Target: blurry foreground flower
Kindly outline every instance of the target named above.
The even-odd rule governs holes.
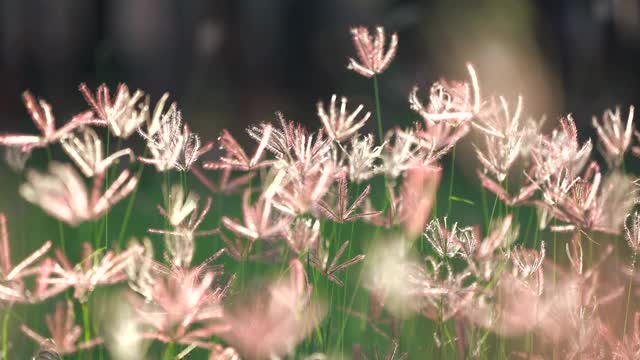
[[[128,265],[129,262],[134,260],[134,255],[143,253],[143,248],[137,245],[133,246],[122,252],[116,255],[112,250],[107,251],[103,256],[99,257],[97,252],[94,252],[90,244],[85,242],[83,244],[83,258],[82,262],[73,267],[66,255],[59,249],[56,250],[56,257],[59,263],[55,263],[52,268],[42,267],[41,271],[49,275],[39,280],[46,289],[41,291],[41,296],[45,298],[59,293],[70,287],[74,288],[74,297],[82,302],[86,302],[90,293],[98,286],[118,283],[126,280],[127,276],[124,270]]]
[[[108,157],[104,158],[102,141],[93,129],[85,127],[79,130],[79,134],[73,134],[62,139],[61,143],[64,150],[74,162],[86,177],[91,177],[102,174],[112,165],[115,163],[118,158],[128,155],[132,161],[135,158],[132,150],[128,148],[122,149],[108,155]]]
[[[55,350],[62,355],[72,354],[78,351],[91,348],[104,342],[100,337],[85,342],[77,343],[82,334],[82,328],[75,324],[75,317],[72,300],[67,300],[65,309],[65,303],[57,303],[54,316],[46,315],[47,326],[52,339],[55,346]],[[39,344],[46,344],[48,340],[25,325],[21,325],[21,329],[26,335],[34,340]]]
[[[360,26],[351,29],[352,39],[357,52],[360,64],[354,58],[349,58],[349,63],[347,68],[356,72],[368,78],[381,73],[390,65],[397,51],[398,37],[396,33],[392,34],[390,43],[385,54],[385,35],[384,28],[380,26],[376,26],[376,31],[375,38],[370,35],[369,31],[366,27]]]
[[[44,255],[51,248],[51,241],[47,241],[37,250],[14,267],[11,262],[11,258],[9,238],[6,216],[0,212],[0,303],[5,302],[13,303],[14,302],[26,302],[30,301],[29,294],[26,292],[22,278],[34,273],[34,269],[30,267]]]
[[[102,195],[100,193],[105,177],[103,173],[93,179],[93,186],[90,195],[87,191],[84,181],[78,174],[71,165],[53,162],[49,163],[49,173],[41,173],[35,170],[28,170],[26,174],[27,182],[20,186],[19,193],[28,201],[38,205],[48,214],[73,226],[77,225],[85,221],[98,219],[108,211],[110,207],[125,197],[134,190],[138,182],[137,178],[130,176],[129,170],[123,170],[120,174],[110,185]]]
[[[297,344],[312,332],[324,316],[324,308],[318,302],[311,300],[311,290],[303,264],[299,260],[295,259],[290,262],[288,278],[271,284],[266,292],[253,297],[254,300],[245,306],[240,306],[227,312],[223,318],[225,324],[229,326],[228,330],[218,335],[231,345],[238,349],[241,354],[249,358],[264,358],[282,356],[291,352]]]

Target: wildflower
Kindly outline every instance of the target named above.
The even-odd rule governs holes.
[[[245,185],[251,181],[251,179],[257,174],[251,172],[232,178],[231,177],[232,170],[229,168],[222,169],[219,177],[218,184],[214,184],[211,180],[206,177],[199,167],[193,165],[190,170],[202,184],[214,193],[229,194],[237,192]]]
[[[443,221],[444,225],[441,225],[440,220],[436,218],[427,225],[424,236],[438,256],[441,258],[446,258],[444,257],[452,258],[456,256],[460,248],[460,242],[457,240],[458,232],[464,232],[469,230],[466,228],[458,230],[458,224],[454,223],[450,230],[448,229],[446,216]]]
[[[205,348],[212,348],[214,344],[208,343],[209,337],[229,328],[221,322],[223,314],[222,301],[228,293],[233,277],[224,285],[213,284],[220,272],[211,270],[207,265],[219,257],[224,251],[220,250],[200,265],[192,268],[182,267],[170,262],[169,268],[161,267],[156,268],[156,278],[151,291],[151,302],[143,302],[136,298],[131,299],[141,322],[152,327],[154,331],[142,333],[144,338],[157,340],[166,343],[175,342]]]
[[[375,75],[381,73],[389,67],[397,51],[398,38],[396,33],[392,34],[390,43],[385,54],[385,37],[384,28],[380,26],[376,26],[376,32],[375,39],[370,35],[369,31],[366,27],[360,26],[351,29],[352,38],[360,61],[360,64],[354,58],[349,58],[349,63],[347,68],[354,71],[363,76],[370,78]]]
[[[48,285],[46,292],[47,296],[52,296],[63,291],[69,287],[75,288],[74,297],[82,302],[87,301],[90,293],[99,285],[114,284],[126,280],[126,275],[124,271],[128,264],[133,258],[135,254],[142,254],[143,248],[139,246],[133,246],[119,254],[115,255],[113,251],[108,251],[100,258],[97,253],[94,253],[90,244],[85,242],[83,245],[83,261],[74,267],[70,262],[66,255],[59,249],[56,250],[56,257],[58,261],[54,266],[49,277],[43,280],[44,284]]]
[[[81,113],[75,116],[66,124],[57,130],[55,127],[55,119],[52,112],[51,107],[46,101],[42,100],[37,101],[35,97],[27,90],[22,95],[25,106],[34,123],[40,132],[40,135],[12,134],[0,134],[0,145],[13,146],[20,147],[23,151],[27,151],[35,147],[44,147],[50,144],[58,141],[78,127],[89,125],[105,125],[104,120],[95,119],[92,112],[89,111]]]
[[[629,246],[633,252],[635,257],[640,251],[640,213],[637,211],[633,213],[634,214],[629,213],[626,218],[624,223],[625,233],[625,238]],[[628,226],[628,221],[630,217],[632,220],[631,226]]]
[[[49,174],[43,174],[31,169],[26,174],[27,182],[20,187],[20,194],[28,201],[38,205],[48,214],[73,226],[85,221],[97,219],[107,212],[111,206],[127,196],[137,185],[137,178],[131,177],[128,170],[123,171],[101,196],[99,192],[104,180],[104,173],[94,178],[92,191],[89,195],[82,179],[70,165],[53,162],[49,166]]]
[[[138,129],[145,120],[149,111],[148,99],[146,103],[137,104],[144,94],[141,90],[137,90],[131,95],[126,84],[119,84],[115,98],[111,99],[110,92],[108,88],[105,84],[101,84],[96,91],[95,97],[91,92],[87,85],[83,83],[78,88],[87,102],[92,108],[101,120],[105,121],[114,136],[125,139]]]
[[[537,203],[543,210],[548,211],[551,216],[567,224],[553,226],[552,231],[572,231],[576,229],[588,229],[600,232],[619,234],[628,210],[633,205],[632,190],[632,182],[624,175],[617,173],[611,173],[603,182],[599,168],[594,162],[586,172],[584,178],[579,177],[566,187],[564,191],[556,193],[543,189],[545,193],[544,202]]]
[[[78,351],[92,348],[98,345],[102,344],[103,340],[99,337],[93,339],[85,342],[77,343],[82,334],[82,328],[75,324],[75,317],[72,300],[67,300],[66,305],[66,310],[63,303],[57,303],[54,315],[46,315],[47,326],[54,344],[55,344],[55,350],[62,355],[67,355],[72,354]],[[40,335],[25,325],[21,325],[21,329],[26,335],[34,340],[39,344],[44,344],[48,343],[48,339]]]
[[[535,291],[537,295],[541,295],[544,287],[544,277],[542,271],[542,265],[545,255],[545,244],[542,240],[540,251],[522,248],[522,247],[516,249],[510,253],[511,260],[515,267],[514,272],[522,278],[526,280],[531,277],[535,277],[536,284]]]
[[[318,167],[307,173],[304,177],[300,178],[296,176],[288,176],[287,170],[279,170],[277,176],[283,179],[275,192],[276,196],[274,197],[273,206],[284,213],[294,216],[302,214],[315,209],[318,203],[325,195],[333,182],[335,171],[334,163],[330,161],[326,161]]]
[[[450,151],[460,139],[468,133],[469,127],[465,124],[457,126],[453,126],[445,122],[441,122],[431,124],[427,123],[425,128],[416,123],[416,129],[413,134],[416,144],[420,147],[415,157],[420,160],[423,166],[431,165],[437,161]],[[404,136],[411,136],[410,133]]]
[[[315,220],[299,218],[293,221],[286,235],[285,239],[289,247],[297,254],[301,254],[306,252],[315,247],[320,240],[320,220]]]
[[[449,82],[442,80],[433,84],[430,89],[429,104],[426,108],[418,97],[418,86],[414,87],[409,96],[409,101],[411,110],[416,111],[429,124],[442,121],[447,122],[454,126],[458,125],[470,120],[480,112],[481,103],[479,86],[477,76],[475,70],[471,64],[467,62],[466,66],[470,76],[471,81],[471,85],[465,82]]]
[[[500,97],[501,111],[491,111],[489,116],[480,116],[480,121],[473,124],[484,133],[485,147],[485,151],[482,151],[478,146],[474,145],[478,159],[484,167],[484,172],[491,172],[497,179],[500,182],[504,181],[510,168],[520,153],[520,148],[524,134],[520,125],[520,117],[522,105],[522,98],[518,97],[518,104],[512,117],[507,102],[503,97]]]
[[[191,192],[184,199],[184,191],[180,185],[174,185],[171,190],[171,194],[164,194],[167,201],[167,208],[166,210],[158,206],[160,213],[176,229],[172,230],[168,230],[148,229],[152,233],[164,234],[167,251],[170,255],[174,263],[178,266],[188,266],[191,262],[194,251],[194,238],[197,236],[203,236],[213,234],[217,230],[200,231],[196,231],[204,219],[210,208],[211,204],[211,198],[208,198],[202,212],[198,213],[198,196]],[[188,220],[186,218],[191,215]]]
[[[226,312],[224,316],[224,323],[228,325],[228,331],[222,332],[219,336],[232,346],[237,349],[240,354],[249,358],[260,358],[279,357],[291,352],[297,344],[309,334],[322,319],[324,312],[321,305],[311,299],[311,289],[302,263],[297,258],[290,261],[288,278],[272,283],[266,292],[253,296],[253,300],[248,305],[239,307]]]
[[[277,237],[285,233],[288,225],[292,219],[287,216],[276,216],[272,215],[273,202],[271,197],[263,195],[252,205],[250,203],[250,191],[245,191],[243,198],[243,204],[244,224],[225,216],[222,217],[222,222],[224,226],[235,234],[239,236],[245,237],[253,241],[260,239],[267,239]]]
[[[51,247],[51,241],[47,241],[37,250],[14,267],[11,262],[10,247],[6,216],[0,212],[0,301],[13,302],[30,302],[29,294],[24,290],[24,284],[22,279],[26,276],[31,274],[33,270],[29,267],[40,259]]]
[[[588,139],[581,147],[578,141],[577,134],[577,129],[571,114],[559,120],[561,124],[561,129],[555,129],[550,137],[545,137],[541,138],[537,145],[533,150],[531,155],[534,162],[533,178],[537,183],[546,182],[556,177],[561,170],[566,169],[568,175],[572,178],[578,175],[584,168],[589,158],[592,148],[592,143]]]
[[[202,166],[206,169],[231,169],[236,170],[249,171],[264,167],[271,165],[272,161],[261,161],[263,153],[269,141],[272,129],[271,125],[266,125],[263,130],[259,145],[255,152],[253,157],[249,157],[242,148],[227,130],[223,130],[222,135],[219,137],[220,147],[227,152],[228,157],[223,157],[217,162],[207,162]]]
[[[73,134],[62,139],[61,143],[64,150],[74,162],[86,177],[92,177],[98,174],[102,174],[109,167],[119,158],[128,155],[132,161],[134,157],[133,151],[128,148],[119,150],[111,154],[106,158],[104,158],[103,151],[102,142],[96,133],[90,128],[82,127],[79,135]]]
[[[164,115],[160,116],[159,124],[156,129],[149,127],[146,134],[140,129],[138,129],[139,134],[147,141],[147,146],[152,156],[151,158],[138,158],[144,163],[153,164],[158,171],[166,171],[175,168],[181,171],[187,171],[201,155],[209,151],[214,146],[210,143],[203,146],[201,144],[200,138],[189,130],[188,126],[182,124],[182,117],[181,112],[177,110],[175,102]]]
[[[336,195],[335,206],[329,204],[323,200],[318,203],[320,211],[328,218],[335,222],[342,223],[353,221],[362,218],[375,215],[377,212],[368,212],[356,213],[356,210],[360,207],[370,191],[370,186],[369,184],[349,207],[347,203],[349,197],[348,195],[346,174],[343,172],[337,175],[337,191]]]
[[[353,137],[351,140],[350,152],[347,153],[348,161],[349,179],[358,183],[369,179],[380,171],[380,167],[375,164],[379,158],[384,147],[384,143],[380,146],[374,146],[375,141],[373,135],[370,134],[361,138],[357,137]]]
[[[277,169],[286,169],[289,176],[301,179],[305,177],[308,173],[315,173],[327,157],[330,150],[331,138],[325,138],[321,130],[314,138],[314,134],[310,134],[302,127],[291,121],[286,120],[281,112],[277,112],[276,115],[280,123],[280,129],[273,128],[268,124],[263,124],[249,128],[247,131],[251,137],[259,141],[265,136],[265,133],[271,129],[271,135],[267,143],[266,148],[275,155],[278,160],[274,165]]]
[[[357,264],[365,259],[365,255],[358,255],[351,259],[340,264],[336,263],[344,253],[348,246],[349,242],[347,239],[341,246],[334,256],[334,257],[330,264],[328,262],[328,252],[324,245],[319,242],[316,243],[316,247],[312,251],[310,255],[310,261],[312,265],[330,280],[340,286],[345,284],[335,275],[338,273],[353,265]]]
[[[602,123],[599,123],[597,117],[592,117],[592,123],[597,132],[599,140],[600,150],[607,162],[611,166],[616,167],[622,162],[624,155],[632,140],[634,107],[630,105],[628,118],[625,126],[623,127],[619,106],[616,108],[615,112],[609,109],[604,112],[602,119]]]
[[[353,112],[349,114],[346,109],[347,100],[346,97],[341,97],[341,104],[339,112],[337,112],[336,105],[336,95],[334,94],[331,98],[331,103],[329,107],[329,114],[325,111],[323,103],[320,100],[317,104],[318,114],[327,133],[330,138],[338,142],[346,140],[356,134],[359,129],[363,127],[372,113],[368,112],[357,122],[353,123],[358,116],[363,108],[363,105],[359,105]]]

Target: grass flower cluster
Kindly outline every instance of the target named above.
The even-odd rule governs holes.
[[[79,86],[88,108],[57,129],[50,104],[25,91],[23,101],[40,134],[0,134],[8,165],[24,177],[18,190],[22,198],[58,221],[57,236],[42,240],[22,262],[11,257],[11,224],[22,220],[0,214],[0,306],[3,316],[1,359],[199,359],[456,359],[638,359],[640,355],[640,314],[635,287],[640,275],[635,267],[640,244],[640,220],[634,176],[624,170],[626,153],[640,154],[634,141],[633,106],[624,123],[620,107],[592,120],[603,165],[598,163],[591,140],[581,141],[572,115],[563,116],[548,134],[526,116],[525,98],[481,94],[477,69],[467,63],[468,80],[458,81],[439,80],[424,93],[418,86],[409,91],[408,106],[418,119],[412,127],[383,130],[379,82],[398,50],[398,36],[377,27],[373,36],[365,26],[351,29],[356,55],[346,66],[372,83],[375,108],[370,111],[338,95],[317,103],[318,129],[312,132],[278,112],[274,122],[263,122],[246,129],[256,145],[248,150],[226,129],[211,143],[191,131],[177,105],[166,93],[154,103],[141,89],[131,93],[126,85],[119,85],[113,97],[105,84],[93,92],[84,84]],[[462,198],[454,184],[456,143],[471,136],[477,167],[478,201]],[[143,172],[157,178],[158,209],[141,208],[135,199],[142,186],[147,188]],[[159,221],[144,225],[145,233],[129,233],[137,213],[152,211]],[[21,321],[18,313],[50,308],[53,303],[56,310],[42,321]],[[37,170],[29,155],[44,150],[49,160],[46,170]],[[474,216],[469,221],[456,214],[454,203],[465,205]],[[90,235],[84,243],[71,236],[90,223]],[[13,346],[21,336],[34,340],[31,348]],[[65,158],[54,160],[51,149],[59,145]],[[134,151],[136,138],[145,144],[143,151]],[[377,124],[378,134],[362,133]],[[108,232],[116,223],[119,233]]]

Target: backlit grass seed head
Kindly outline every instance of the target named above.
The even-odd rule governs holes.
[[[67,355],[75,353],[79,351],[89,349],[101,344],[104,341],[99,337],[83,342],[78,342],[82,334],[82,328],[75,324],[75,315],[72,300],[67,300],[66,304],[59,302],[53,315],[46,315],[46,321],[50,336],[55,346],[55,350],[62,355]],[[49,340],[25,325],[21,325],[22,332],[39,344],[46,344]]]
[[[505,98],[499,97],[500,105],[493,103],[494,110],[492,110],[485,115],[480,115],[478,121],[472,124],[483,133],[484,145],[483,149],[474,144],[474,146],[478,159],[484,167],[484,171],[492,173],[496,178],[500,182],[504,181],[511,167],[520,154],[520,148],[525,134],[520,123],[520,117],[522,105],[522,97],[518,97],[518,103],[513,115],[510,115],[509,106]]]
[[[252,205],[250,201],[251,193],[245,190],[243,197],[243,222],[224,216],[221,219],[223,226],[238,236],[255,241],[259,239],[270,239],[279,237],[286,233],[288,225],[293,220],[290,216],[278,213],[273,211],[273,201],[272,197],[263,195],[258,198]]]
[[[334,93],[331,98],[331,102],[328,109],[328,114],[320,100],[317,104],[318,115],[329,137],[336,141],[341,142],[350,138],[355,135],[365,124],[371,114],[370,112],[365,113],[356,123],[356,119],[362,110],[364,105],[359,105],[353,112],[349,113],[346,108],[347,102],[347,97],[341,97],[340,102],[340,109],[338,110],[336,106],[336,101],[337,97]]]
[[[114,99],[112,99],[108,87],[104,84],[100,85],[96,91],[95,96],[84,82],[79,88],[86,101],[101,120],[105,121],[114,136],[126,139],[138,129],[145,120],[147,116],[148,108],[148,104],[139,102],[142,98],[144,94],[141,90],[137,90],[131,95],[128,88],[124,83],[119,85]]]
[[[129,170],[123,170],[101,195],[101,190],[104,183],[104,173],[94,177],[92,190],[89,194],[84,181],[71,165],[51,161],[48,173],[41,173],[35,170],[27,170],[26,175],[27,182],[21,185],[19,192],[26,200],[39,206],[48,214],[71,225],[76,226],[85,221],[98,219],[108,211],[110,207],[121,200],[134,190],[138,182],[137,178],[130,176]]]
[[[206,169],[229,169],[245,171],[250,171],[269,166],[272,164],[272,161],[262,159],[264,151],[270,139],[272,127],[269,123],[262,130],[259,145],[251,159],[240,145],[226,129],[222,131],[222,135],[218,139],[220,144],[220,148],[226,152],[225,156],[221,157],[217,162],[207,162],[202,166]]]
[[[391,39],[386,52],[385,51],[385,32],[383,27],[379,26],[375,27],[375,36],[371,35],[366,27],[360,26],[351,28],[352,39],[358,55],[359,62],[352,58],[349,58],[349,63],[347,68],[354,71],[363,76],[370,78],[377,74],[381,73],[389,67],[397,51],[398,37],[396,33],[392,34]]]
[[[457,142],[467,134],[469,130],[468,124],[463,124],[458,126],[454,126],[445,122],[427,123],[424,127],[417,122],[414,134],[414,139],[419,147],[416,158],[420,160],[423,166],[433,165],[451,150],[455,146]]]
[[[48,277],[41,281],[48,286],[45,292],[50,296],[63,291],[69,287],[73,287],[74,291],[73,296],[81,302],[86,302],[90,293],[94,291],[97,286],[115,284],[126,280],[125,270],[130,262],[135,258],[136,254],[142,254],[143,248],[139,246],[133,246],[116,255],[112,250],[106,251],[101,257],[98,251],[94,252],[91,245],[86,242],[82,244],[83,250],[83,260],[79,263],[73,266],[65,254],[59,249],[56,250],[56,258],[57,262],[50,271]]]
[[[457,239],[459,230],[461,232],[468,231],[465,229],[458,229],[458,224],[454,223],[450,229],[447,225],[447,218],[444,216],[442,225],[439,219],[437,218],[431,221],[426,227],[424,235],[425,238],[439,258],[451,258],[455,257],[460,249],[460,241]]]
[[[23,278],[32,274],[35,268],[32,266],[41,258],[42,258],[51,247],[51,241],[47,241],[37,250],[15,266],[12,265],[10,248],[9,235],[6,216],[0,212],[0,304],[4,302],[10,303],[19,302],[31,302],[31,294],[26,290]]]
[[[333,221],[339,223],[344,223],[367,217],[376,215],[378,212],[359,212],[358,209],[361,209],[363,204],[371,189],[371,185],[368,185],[353,202],[350,206],[348,205],[349,197],[347,186],[347,182],[346,173],[342,172],[337,175],[336,184],[337,188],[333,194],[332,199],[336,200],[330,203],[324,200],[319,201],[318,205],[318,209],[324,216]]]
[[[121,157],[125,156],[129,156],[132,161],[135,158],[132,150],[128,148],[119,150],[111,154],[104,158],[103,147],[102,141],[93,129],[87,127],[83,127],[76,132],[62,139],[61,142],[63,149],[85,176],[90,177],[103,173]]]
[[[91,111],[86,111],[75,116],[66,124],[60,128],[56,129],[55,120],[51,107],[45,100],[37,100],[29,91],[25,91],[22,95],[25,106],[32,120],[40,132],[40,135],[35,135],[8,133],[4,133],[0,134],[0,145],[18,147],[24,151],[39,147],[45,147],[58,141],[72,132],[76,128],[89,125],[97,125],[102,126],[107,125],[105,121],[100,119],[96,119]]]
[[[608,108],[604,113],[600,124],[596,116],[592,116],[592,123],[598,134],[599,145],[599,149],[609,165],[613,167],[619,166],[623,160],[625,154],[632,141],[633,133],[633,127],[634,107],[630,106],[627,120],[624,126],[621,118],[620,108],[616,107],[615,112]]]
[[[443,121],[455,126],[470,120],[480,112],[481,105],[480,92],[477,76],[475,70],[471,64],[467,62],[466,66],[470,76],[471,84],[464,82],[440,80],[431,86],[429,98],[429,104],[425,107],[418,96],[419,86],[414,87],[409,96],[409,102],[411,110],[415,111],[424,119],[427,124]]]
[[[291,223],[285,238],[290,249],[297,254],[303,254],[316,246],[320,240],[320,221],[310,219],[298,218]]]
[[[626,218],[624,226],[625,230],[625,238],[630,248],[634,254],[634,259],[640,252],[640,213],[636,210],[633,214],[629,213]],[[631,221],[628,220],[631,219]]]
[[[375,140],[372,134],[361,137],[356,136],[351,139],[350,147],[347,153],[349,177],[350,180],[355,182],[360,183],[369,179],[381,171],[378,162],[386,142],[379,146],[375,146]]]
[[[219,336],[236,349],[239,353],[248,358],[278,358],[292,352],[298,344],[316,328],[324,316],[324,306],[311,298],[311,287],[308,281],[304,266],[298,259],[292,259],[289,264],[289,273],[285,278],[273,282],[263,291],[256,294],[242,306],[238,306],[227,311],[224,316],[224,322],[230,328]]]

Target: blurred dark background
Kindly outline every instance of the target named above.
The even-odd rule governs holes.
[[[417,117],[409,112],[406,97],[414,83],[424,88],[442,76],[454,79],[466,79],[464,64],[468,60],[477,65],[483,93],[501,93],[513,99],[519,93],[524,95],[526,113],[536,118],[546,112],[551,119],[572,111],[588,137],[590,118],[610,106],[636,104],[640,93],[640,2],[636,0],[555,0],[537,1],[467,0],[463,1],[361,0],[296,1],[292,0],[173,1],[165,0],[122,0],[104,1],[38,0],[20,1],[0,0],[0,131],[35,131],[21,104],[20,93],[27,88],[51,103],[60,123],[86,106],[76,88],[81,81],[94,87],[103,82],[113,87],[121,81],[150,93],[155,100],[167,89],[178,102],[188,122],[206,138],[214,138],[223,127],[230,127],[237,133],[248,124],[273,119],[273,112],[280,109],[290,118],[317,127],[315,104],[318,99],[327,99],[335,92],[372,108],[372,82],[346,69],[347,57],[354,55],[348,28],[352,25],[384,25],[389,32],[399,32],[398,57],[380,79],[385,126],[406,125]]]

